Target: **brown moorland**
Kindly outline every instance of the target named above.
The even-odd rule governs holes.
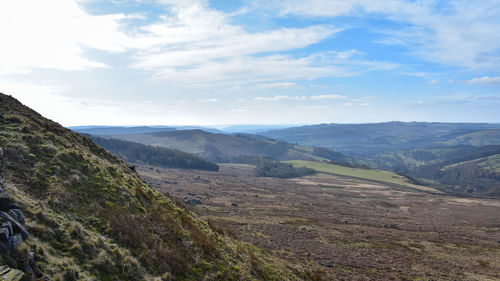
[[[220,172],[171,169],[165,169],[149,166],[138,167],[138,173],[158,190],[189,203],[200,201],[200,205],[187,204],[187,208],[191,209],[222,231],[254,244],[285,259],[307,267],[317,280],[499,280],[500,273],[500,200],[462,198],[402,189],[362,180],[322,174],[293,179],[259,178],[253,175],[253,167],[248,165],[222,164]]]

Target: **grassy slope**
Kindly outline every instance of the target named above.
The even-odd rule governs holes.
[[[215,164],[207,161],[201,158],[191,154],[177,150],[164,148],[164,147],[151,146],[112,138],[103,138],[95,136],[90,136],[91,139],[97,144],[124,160],[133,163],[145,163],[149,165],[153,165],[163,167],[187,169],[197,169],[213,171],[218,171],[219,167]]]
[[[478,165],[481,169],[499,174],[500,174],[500,154],[490,156],[476,159],[462,162],[456,163],[443,167],[444,170],[454,167],[455,167],[469,163],[474,163]]]
[[[313,169],[319,172],[350,177],[394,185],[432,192],[438,192],[438,191],[428,187],[413,184],[405,177],[392,172],[372,169],[367,169],[353,168],[321,162],[306,161],[298,160],[294,160],[285,162],[290,163],[295,167],[304,167]]]
[[[146,184],[120,160],[95,144],[88,138],[77,134],[45,118],[8,96],[0,94],[0,146],[4,152],[6,164],[3,168],[7,190],[20,204],[27,217],[27,227],[32,235],[22,247],[19,254],[21,258],[31,250],[36,253],[37,270],[54,280],[164,280],[173,277],[177,280],[282,280],[295,280],[307,278],[299,271],[293,271],[279,260],[262,254],[255,248],[227,238],[191,213],[178,207],[169,199]],[[0,261],[15,267],[21,266],[14,256],[2,255]]]

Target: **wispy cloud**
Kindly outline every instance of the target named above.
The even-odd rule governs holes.
[[[336,94],[329,94],[327,95],[319,95],[311,96],[310,99],[315,100],[333,99],[345,99],[348,97]]]
[[[381,17],[399,24],[393,29],[376,30],[377,32],[386,34],[386,38],[378,41],[388,44],[402,45],[427,60],[444,64],[476,69],[480,68],[497,69],[500,64],[500,34],[498,30],[500,23],[500,6],[497,0],[490,0],[472,1],[463,0],[443,2],[439,1],[379,0],[381,1],[361,0],[281,0],[265,6],[279,9],[283,15],[298,15],[312,17],[363,16],[368,14],[377,17]]]
[[[207,103],[213,103],[218,101],[218,99],[216,98],[211,98],[207,99],[197,99],[198,102]]]
[[[276,95],[272,97],[256,97],[255,96],[254,101],[275,101],[294,100],[325,100],[329,99],[338,100],[346,99],[348,97],[336,94],[327,94],[325,95],[301,96],[294,96],[280,95]]]
[[[481,85],[488,84],[493,85],[491,84],[500,85],[500,76],[493,77],[487,76],[482,76],[484,77],[479,77],[473,78],[469,80],[463,81],[467,84],[476,85]]]
[[[275,95],[277,96],[269,97],[255,97],[254,100],[257,101],[275,101],[292,100],[304,100],[308,97],[304,96],[291,96],[279,95]]]
[[[284,89],[288,89],[297,87],[297,84],[294,82],[278,82],[274,83],[267,83],[257,84],[256,86],[257,88],[272,89],[280,88]]]

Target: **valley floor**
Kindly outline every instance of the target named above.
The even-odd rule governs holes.
[[[256,178],[250,165],[222,165],[219,172],[138,167],[138,171],[142,177],[160,191],[183,200],[198,199],[202,204],[189,207],[195,212],[243,240],[254,244],[292,262],[302,264],[321,275],[326,280],[500,280],[500,199],[473,199],[431,194],[387,186],[379,183],[323,174],[294,179]]]

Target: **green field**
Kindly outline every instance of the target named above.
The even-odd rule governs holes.
[[[439,192],[432,188],[413,184],[405,177],[392,172],[373,169],[352,168],[348,167],[320,162],[297,160],[293,160],[291,161],[283,161],[291,164],[295,167],[305,167],[310,168],[322,173],[344,176],[361,179],[395,185],[433,192]]]

